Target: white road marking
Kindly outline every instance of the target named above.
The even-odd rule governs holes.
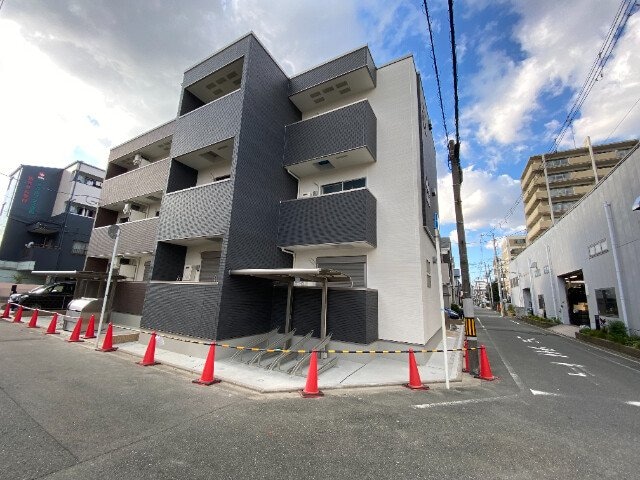
[[[530,389],[530,390],[533,395],[542,396],[562,396],[559,394],[550,392],[538,391],[539,390]]]
[[[502,355],[499,350],[496,344],[492,339],[490,334],[488,330],[485,331],[489,339],[494,346],[494,348],[500,357],[508,372],[520,390],[523,391],[527,389],[524,384],[520,378],[507,360]],[[483,329],[484,327],[479,318],[476,319]]]
[[[509,395],[505,396],[473,399],[469,399],[465,400],[444,402],[436,403],[430,403],[424,404],[412,405],[412,408],[419,409],[423,409],[441,406],[451,406],[472,404],[490,402],[510,398],[516,398],[518,395]]]
[[[531,338],[526,339],[522,337],[518,336],[516,337],[520,339],[525,343],[536,343],[538,344],[541,343],[534,338],[533,337]]]
[[[596,375],[589,373],[583,365],[566,363],[558,362],[550,362],[554,364],[567,367],[571,369],[573,373],[567,371],[567,374],[571,376],[575,376],[587,378],[587,374],[592,377]],[[597,383],[589,379],[589,380],[596,385],[598,385]]]
[[[629,402],[624,402],[629,405],[636,406],[640,407],[640,402],[634,401],[627,401]]]
[[[516,321],[512,320],[510,320],[511,322],[517,325],[520,325],[520,323]]]
[[[546,356],[559,357],[564,358],[568,358],[568,356],[564,355],[561,353],[552,348],[541,346],[540,347],[534,346],[529,346],[529,348],[535,349],[537,353]]]

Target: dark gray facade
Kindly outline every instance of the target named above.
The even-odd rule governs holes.
[[[376,200],[368,189],[359,189],[334,194],[290,200],[281,203],[280,208],[278,246],[285,247],[304,245],[318,245],[334,243],[364,242],[371,246],[375,247],[377,243]]]
[[[284,158],[284,166],[290,166],[302,162],[363,147],[367,148],[375,161],[376,155],[376,117],[368,101],[364,100],[303,121],[288,125],[286,129],[286,134]]]

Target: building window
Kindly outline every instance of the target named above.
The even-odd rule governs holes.
[[[564,201],[562,202],[554,202],[553,205],[553,209],[554,213],[564,213],[574,206],[577,202],[575,201]]]
[[[364,188],[366,185],[366,178],[361,178],[322,185],[321,189],[322,195],[327,194],[334,193],[356,189],[360,188]]]
[[[592,258],[597,256],[608,252],[608,246],[607,241],[608,240],[604,239],[600,241],[593,244],[588,247],[589,257]]]
[[[81,205],[75,204],[69,204],[69,213],[91,218],[95,217],[95,209]]]
[[[511,288],[512,287],[517,287],[519,284],[519,277],[514,277],[510,279]]]
[[[546,161],[546,164],[547,168],[553,168],[563,166],[565,166],[569,164],[568,158],[560,158],[562,159],[558,159]]]
[[[560,174],[556,174],[548,175],[548,179],[549,183],[552,183],[561,181],[565,181],[569,179],[569,174],[567,173],[558,173]]]
[[[431,263],[429,260],[426,260],[426,279],[427,287],[431,289],[432,284],[432,280]]]
[[[543,270],[544,274],[548,274],[549,272],[549,266],[547,265],[546,264],[543,268]]]
[[[78,172],[75,177],[75,181],[84,184],[101,189],[103,180],[99,178],[95,177],[89,175],[84,173]]]
[[[573,195],[574,191],[573,187],[565,187],[567,188],[550,189],[550,192],[551,198]]]
[[[74,241],[72,247],[71,253],[73,254],[80,255],[86,255],[88,246],[88,243],[84,242],[76,241]]]
[[[615,289],[613,288],[608,288],[604,289],[596,289],[595,292],[599,315],[604,316],[609,316],[618,317],[618,310],[616,298]]]

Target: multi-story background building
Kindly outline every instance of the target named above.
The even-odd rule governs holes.
[[[544,168],[542,155],[530,156],[521,178],[521,186],[523,194],[527,232],[527,242],[531,243],[547,230],[585,195],[593,189],[598,179],[603,178],[631,149],[637,140],[627,141],[593,146],[593,159],[587,147],[544,155],[547,173]],[[548,181],[549,193],[547,192],[545,177]]]
[[[327,328],[333,339],[366,344],[378,339],[425,344],[439,328],[438,272],[436,267],[433,216],[437,211],[435,151],[420,79],[411,55],[377,68],[367,47],[360,48],[289,79],[254,35],[249,34],[185,71],[177,118],[111,150],[103,194],[89,248],[87,270],[107,269],[114,242],[108,231],[119,225],[118,271],[129,280],[118,285],[113,310],[114,320],[174,333],[214,339],[231,338],[261,333],[284,324],[285,311],[291,311],[291,323],[298,333],[319,336],[322,289],[314,283],[294,281],[292,309],[286,308],[287,288],[271,280],[235,274],[256,269],[279,271],[283,278],[309,268],[330,268],[350,275],[347,283],[329,288]]]
[[[501,262],[499,268],[494,265],[497,271],[501,270],[502,276],[503,300],[510,301],[511,297],[511,283],[509,274],[512,262],[526,247],[526,235],[510,235],[505,237],[504,237],[500,245],[500,254],[499,261]]]
[[[75,162],[64,168],[56,168],[22,165],[10,175],[10,181],[0,217],[2,240],[0,247],[0,270],[2,274],[2,281],[11,282],[15,280],[14,275],[18,272],[25,282],[41,282],[42,278],[34,278],[29,273],[34,270],[82,270],[105,172],[82,162]]]

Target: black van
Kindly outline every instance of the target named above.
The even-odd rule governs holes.
[[[38,287],[24,294],[16,293],[11,295],[8,300],[12,303],[17,304],[27,307],[48,310],[61,310],[66,309],[69,303],[73,299],[76,281],[64,281]]]

